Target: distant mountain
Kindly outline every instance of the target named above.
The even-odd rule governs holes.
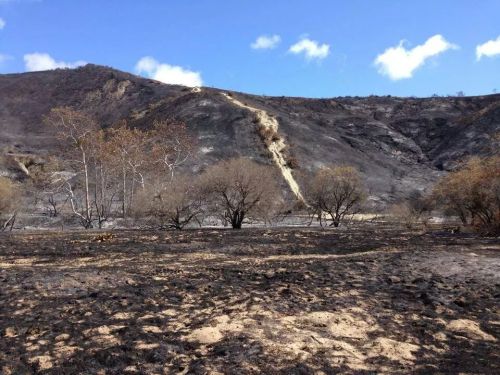
[[[164,84],[105,67],[90,64],[77,69],[0,75],[0,174],[15,176],[19,169],[12,160],[43,162],[45,156],[54,152],[57,140],[42,122],[42,117],[55,106],[69,106],[86,111],[95,116],[105,128],[111,126],[121,119],[127,119],[132,126],[148,128],[155,119],[176,118],[184,120],[199,140],[197,156],[193,158],[189,167],[197,171],[219,160],[241,155],[269,164],[281,163],[281,169],[296,178],[327,164],[338,163],[355,165],[363,174],[369,186],[372,202],[388,203],[395,200],[416,189],[425,189],[441,174],[452,169],[467,156],[490,153],[495,145],[494,136],[500,132],[500,96],[410,98],[390,97],[347,97],[324,99],[258,96],[209,88],[191,88]],[[278,161],[257,134],[263,120],[266,126],[276,126],[281,144],[277,148],[283,159]],[[291,185],[283,180],[283,186]]]

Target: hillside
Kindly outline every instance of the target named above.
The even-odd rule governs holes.
[[[323,165],[331,163],[345,163],[357,166],[366,179],[373,203],[384,203],[393,201],[416,189],[423,189],[431,184],[437,176],[452,168],[469,155],[489,153],[495,146],[493,138],[500,130],[500,96],[411,98],[383,97],[314,99],[258,96],[209,88],[194,89],[165,84],[101,66],[89,65],[73,70],[59,70],[29,73],[0,75],[0,173],[14,178],[23,176],[18,163],[42,162],[47,155],[55,152],[57,140],[42,123],[43,116],[55,106],[69,106],[92,113],[105,128],[124,118],[133,126],[148,128],[154,120],[174,117],[184,120],[199,140],[197,156],[191,160],[190,168],[197,171],[219,160],[241,155],[250,157],[264,163],[280,165],[289,187],[294,190],[290,179],[296,179]],[[278,135],[280,141],[267,150],[258,133],[259,126],[271,127]]]

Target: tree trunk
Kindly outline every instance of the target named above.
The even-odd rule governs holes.
[[[5,231],[10,225],[10,231],[12,231],[16,218],[17,212],[14,212],[3,224],[1,228],[0,227],[1,231]]]
[[[339,213],[338,210],[332,216],[332,224],[335,228],[339,227],[342,217],[340,211]]]
[[[49,215],[52,217],[56,217],[58,216],[57,203],[54,197],[51,194],[48,199],[49,205],[52,206],[52,210],[51,211],[49,207]]]
[[[176,230],[182,230],[183,228],[182,229],[180,214],[178,209],[176,209],[176,213],[174,217],[172,219],[173,225]]]
[[[244,220],[245,213],[241,211],[238,210],[234,212],[231,219],[231,224],[233,229],[241,229],[243,220]]]
[[[82,150],[82,157],[84,169],[85,187],[85,210],[86,220],[91,223],[90,206],[90,199],[88,169],[86,155],[85,151]]]
[[[463,225],[466,226],[468,224],[467,215],[467,214],[463,212],[459,212],[459,217]]]
[[[126,216],[126,170],[124,166],[122,168],[122,179],[123,177],[122,184],[122,215],[124,219]]]

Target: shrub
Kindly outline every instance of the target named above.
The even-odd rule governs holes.
[[[264,143],[265,145],[269,147],[271,143],[276,141],[280,139],[279,135],[272,129],[268,127],[261,125],[258,128],[258,133],[261,139]]]
[[[174,229],[181,230],[193,221],[198,221],[199,217],[203,214],[203,201],[200,194],[198,186],[198,181],[192,176],[180,175],[164,184],[159,183],[150,185],[139,193],[135,203],[134,212],[137,218],[145,216],[149,218],[150,223],[153,227],[161,229]]]
[[[445,210],[453,212],[459,217],[464,225],[471,225],[481,232],[487,234],[500,234],[500,155],[493,155],[495,156],[481,158],[477,157],[472,158],[459,169],[455,172],[451,172],[440,180],[436,185],[433,192],[433,197],[437,204],[444,208]]]
[[[287,166],[292,169],[296,169],[299,168],[299,163],[297,158],[293,155],[287,154],[286,157]]]
[[[258,218],[266,220],[273,215],[269,214],[281,199],[281,193],[276,183],[276,177],[271,167],[260,165],[248,159],[240,158],[223,161],[207,169],[201,178],[201,190],[207,204],[209,212],[219,217],[225,222],[230,223],[234,229],[239,229],[246,218]]]
[[[419,191],[415,191],[410,194],[407,200],[393,206],[390,213],[409,229],[414,228],[419,223],[423,224],[425,227],[430,219],[431,205],[430,200]]]
[[[361,178],[358,171],[353,166],[330,166],[319,170],[310,183],[306,191],[306,200],[313,214],[317,216],[321,224],[324,213],[331,218],[331,225],[338,227],[344,219],[346,215],[356,213],[365,198],[365,192]]]

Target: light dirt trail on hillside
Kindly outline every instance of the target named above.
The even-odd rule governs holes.
[[[274,161],[288,185],[293,193],[300,201],[304,201],[304,199],[298,184],[293,176],[291,168],[288,165],[283,153],[287,146],[281,136],[278,140],[271,141],[269,145],[265,145],[271,153]],[[234,104],[250,111],[256,115],[260,125],[267,129],[271,130],[275,133],[278,133],[279,125],[277,120],[269,115],[266,111],[253,107],[247,105],[232,97],[226,93],[223,93],[224,97],[231,101]]]

